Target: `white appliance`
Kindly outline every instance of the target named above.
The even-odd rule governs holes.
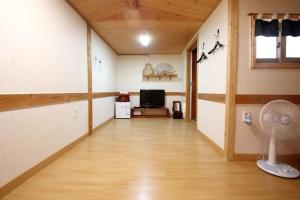
[[[297,106],[287,101],[281,100],[275,100],[265,105],[261,111],[260,116],[260,123],[262,128],[266,134],[270,136],[270,142],[269,149],[268,160],[261,159],[257,161],[257,166],[261,169],[273,175],[285,178],[298,178],[300,174],[298,170],[286,164],[278,162],[276,158],[276,149],[277,145],[276,144],[277,140],[284,140],[288,141],[296,136],[300,131],[300,112]]]
[[[130,117],[131,109],[130,102],[116,102],[115,107],[115,118],[120,119],[129,119]]]

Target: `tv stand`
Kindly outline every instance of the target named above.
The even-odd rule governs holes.
[[[170,117],[170,113],[168,108],[150,108],[134,107],[133,109],[132,107],[131,114],[132,118],[168,118]]]

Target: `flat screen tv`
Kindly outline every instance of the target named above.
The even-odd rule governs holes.
[[[165,106],[165,90],[140,90],[140,107],[147,108],[161,108]]]

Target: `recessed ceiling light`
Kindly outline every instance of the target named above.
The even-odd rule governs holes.
[[[148,46],[150,44],[151,40],[151,38],[149,34],[144,34],[140,35],[138,39],[140,43],[144,46]]]

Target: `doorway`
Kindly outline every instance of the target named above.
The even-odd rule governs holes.
[[[186,93],[185,98],[186,96],[186,102],[185,117],[186,121],[197,121],[197,103],[198,99],[197,82],[197,66],[198,36],[197,36],[192,39],[192,40],[186,49]]]
[[[191,51],[191,61],[192,59],[191,68],[191,119],[192,121],[196,121],[197,119],[197,47]]]

